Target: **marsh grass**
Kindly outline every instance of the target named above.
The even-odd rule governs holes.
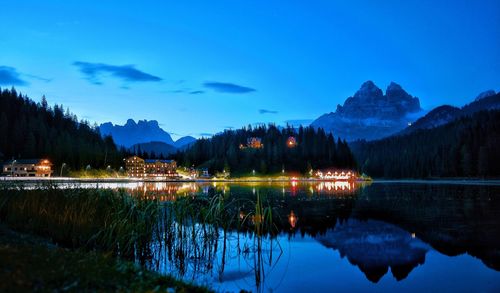
[[[129,257],[134,257],[141,248],[146,247],[151,238],[153,228],[156,224],[159,207],[158,202],[129,196],[124,190],[88,189],[60,189],[47,185],[31,190],[20,188],[3,188],[0,192],[0,221],[17,230],[31,233],[50,238],[55,242],[66,247],[75,248],[97,249],[105,251],[110,251],[122,256]]]
[[[246,258],[253,266],[257,286],[261,283],[264,276],[264,263],[272,263],[272,255],[264,257],[263,250],[272,251],[274,247],[264,247],[263,239],[275,236],[278,230],[275,224],[277,219],[270,204],[257,193],[255,199],[244,199],[218,194],[211,196],[181,196],[171,202],[162,202],[122,190],[73,188],[61,189],[49,184],[32,189],[24,189],[21,185],[0,189],[0,221],[14,229],[50,238],[55,242],[65,247],[80,248],[110,252],[118,256],[134,260],[151,269],[158,270],[167,263],[171,265],[178,276],[183,277],[187,272],[202,273],[210,272],[216,269],[220,279],[222,278],[227,257],[231,257],[229,251],[236,252],[236,257]]]

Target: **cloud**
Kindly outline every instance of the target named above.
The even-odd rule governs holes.
[[[277,114],[278,112],[279,111],[271,110],[264,109],[260,109],[258,110],[259,114]]]
[[[99,78],[103,75],[107,74],[126,82],[157,82],[162,80],[162,78],[158,77],[136,69],[134,65],[123,65],[119,66],[100,63],[93,63],[76,61],[72,64],[79,68],[80,72],[84,74],[87,80],[92,83],[97,85],[101,85],[102,83]]]
[[[255,89],[231,83],[219,82],[206,82],[202,85],[205,87],[213,90],[218,92],[227,93],[232,93],[241,94],[248,93],[256,91]]]
[[[285,120],[284,122],[289,125],[292,126],[301,126],[299,125],[307,126],[311,124],[314,120],[315,119],[295,119],[293,120]]]
[[[25,76],[29,78],[34,79],[45,82],[47,83],[52,81],[52,79],[48,78],[41,77],[36,75],[26,74],[22,74]]]
[[[0,85],[4,85],[13,86],[17,85],[20,86],[28,85],[28,82],[22,79],[21,79],[20,75],[15,68],[6,66],[0,66]]]
[[[189,94],[193,95],[202,94],[206,92],[204,91],[200,90],[197,90],[189,92]]]
[[[211,133],[199,133],[199,136],[206,137],[210,137],[214,135]]]

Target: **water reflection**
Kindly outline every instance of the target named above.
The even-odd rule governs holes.
[[[500,185],[480,185],[425,183],[375,183],[370,185],[342,182],[298,182],[229,184],[225,183],[150,183],[134,182],[106,184],[100,183],[62,187],[113,188],[124,188],[136,195],[168,202],[178,202],[180,198],[199,198],[209,199],[221,194],[226,204],[235,201],[234,209],[230,211],[238,221],[222,225],[216,229],[194,223],[182,223],[159,232],[153,245],[151,257],[142,261],[153,269],[225,291],[238,291],[242,289],[257,291],[295,291],[302,287],[297,280],[298,276],[314,291],[324,291],[356,288],[360,291],[377,289],[381,290],[414,291],[444,287],[448,290],[469,291],[494,291],[500,287]],[[271,235],[254,233],[253,226],[263,222],[262,214],[255,214],[254,201],[258,195],[264,204],[271,207],[276,231]],[[249,227],[239,227],[247,218]],[[439,283],[431,281],[440,273]],[[430,282],[431,287],[421,287]],[[467,270],[474,266],[473,273]]]
[[[351,219],[337,226],[323,235],[316,237],[317,240],[326,247],[334,249],[339,251],[341,257],[347,257],[350,263],[358,267],[366,276],[371,281],[376,283],[390,270],[395,279],[399,281],[405,279],[412,270],[419,265],[425,263],[425,256],[430,247],[426,244],[406,231],[394,225],[379,221],[373,220],[362,221]]]

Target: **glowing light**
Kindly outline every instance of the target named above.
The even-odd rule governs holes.
[[[291,227],[291,228],[295,228],[296,224],[298,220],[298,218],[293,211],[293,209],[290,214],[288,216],[288,221]]]

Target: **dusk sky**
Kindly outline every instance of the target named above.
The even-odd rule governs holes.
[[[262,122],[284,124],[290,120],[302,120],[306,123],[334,109],[357,90],[364,81],[372,80],[384,90],[391,81],[399,83],[411,94],[420,98],[422,107],[427,110],[442,104],[461,106],[471,101],[481,92],[489,89],[500,90],[500,1],[190,1],[88,1],[0,1],[0,87],[15,87],[38,102],[44,93],[50,104],[63,104],[80,118],[99,123],[108,122],[124,124],[128,118],[155,120],[174,136],[212,134],[227,128]]]

